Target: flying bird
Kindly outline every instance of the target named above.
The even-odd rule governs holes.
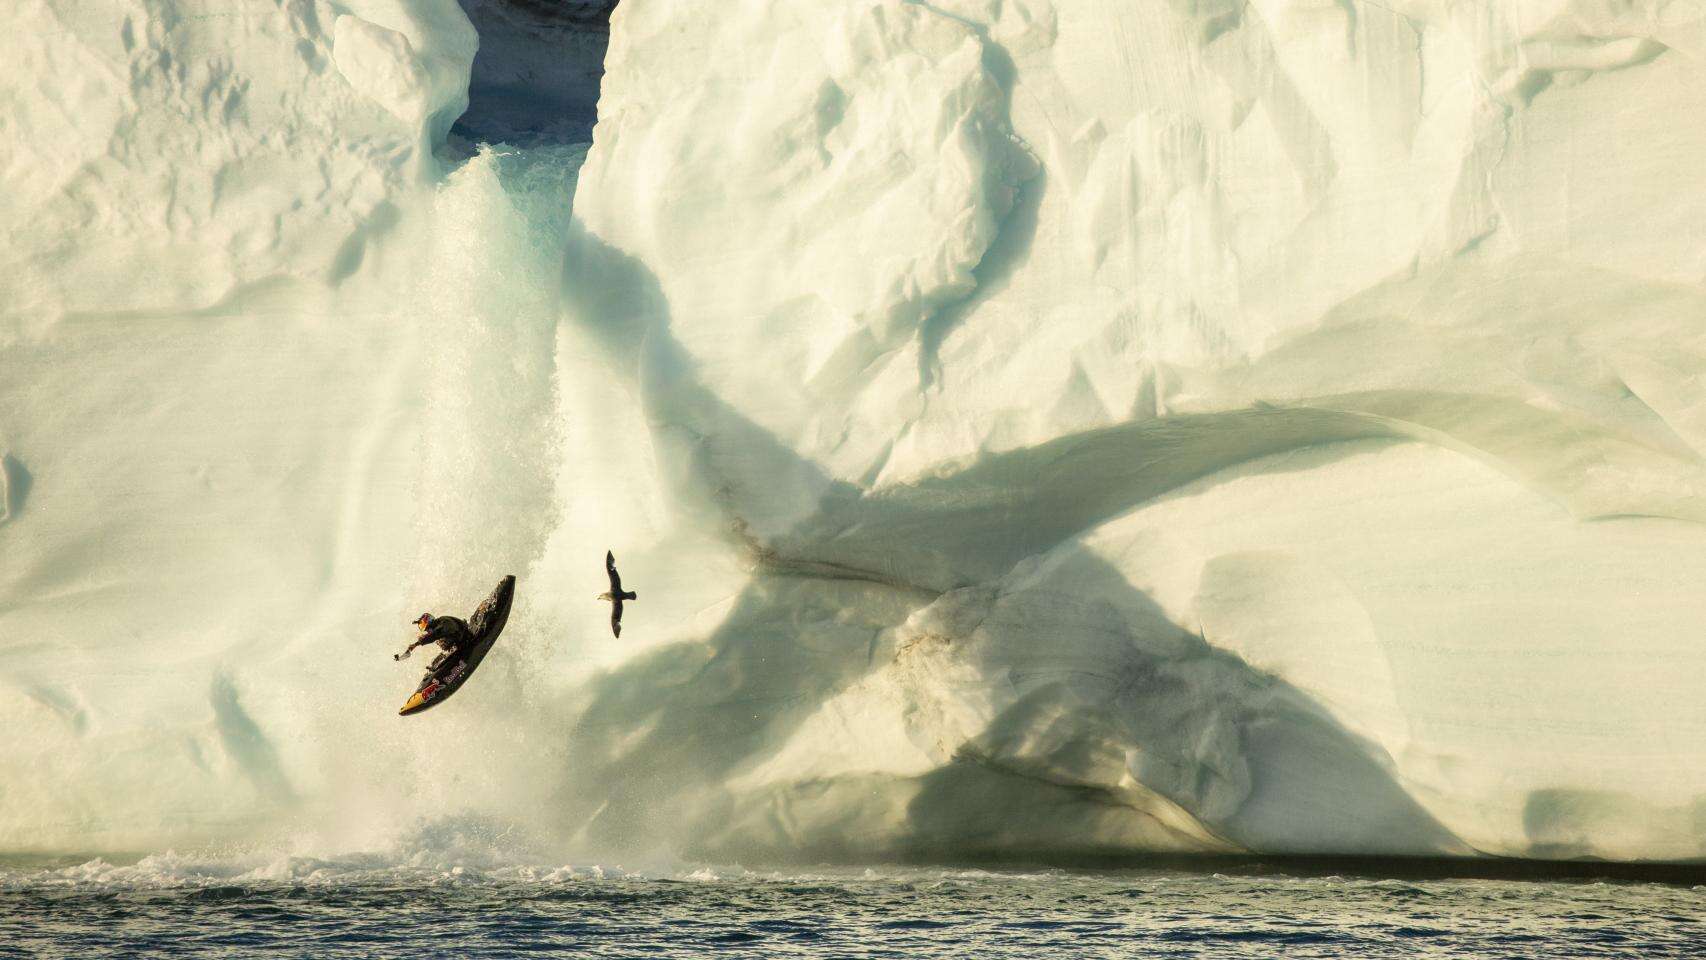
[[[607,550],[606,565],[611,591],[599,595],[597,599],[611,601],[613,605],[610,621],[613,635],[619,638],[621,629],[621,621],[625,600],[636,600],[637,592],[625,592],[622,587],[620,576],[616,568],[613,553]]]

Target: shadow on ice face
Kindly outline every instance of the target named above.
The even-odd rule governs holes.
[[[33,477],[20,461],[10,453],[0,454],[0,524],[16,519],[20,515],[31,488]]]
[[[563,823],[590,845],[632,850],[654,847],[717,857],[966,859],[1179,850],[1284,852],[1275,837],[1312,852],[1465,853],[1468,849],[1404,794],[1381,749],[1345,730],[1300,691],[1205,643],[1075,539],[1091,526],[1183,486],[1273,468],[1257,458],[1309,447],[1322,462],[1394,434],[1381,422],[1341,412],[1259,409],[1119,425],[983,458],[955,474],[876,491],[830,477],[713,394],[670,331],[670,304],[644,265],[577,231],[563,285],[571,314],[639,384],[661,470],[680,505],[718,516],[725,538],[749,554],[755,572],[724,623],[706,638],[641,655],[591,683],[589,704],[569,736],[571,770],[560,800]],[[912,738],[949,738],[923,751],[935,760],[914,769],[815,769],[810,760],[776,769],[798,731],[844,697],[890,708],[843,719],[840,736],[858,741],[860,723],[901,725]],[[934,700],[977,702],[969,727],[925,717]],[[783,502],[800,518],[782,532],[758,532],[749,520]],[[931,676],[970,678],[957,688]]]

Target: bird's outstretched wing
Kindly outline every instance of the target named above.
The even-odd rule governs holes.
[[[623,603],[621,599],[617,599],[613,601],[610,622],[614,637],[620,637],[621,624],[620,623],[623,611]]]
[[[618,594],[622,592],[621,580],[616,568],[613,553],[607,550],[606,563],[606,567],[612,592]]]

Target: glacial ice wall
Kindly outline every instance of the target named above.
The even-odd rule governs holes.
[[[584,72],[554,49],[571,30],[527,4],[467,0],[481,37],[451,0],[301,1],[244,10],[161,0],[88,4],[27,0],[0,81],[4,245],[0,297],[0,651],[0,850],[136,850],[231,841],[308,852],[361,850],[471,829],[584,857],[966,857],[1227,850],[1673,859],[1706,856],[1704,667],[1706,183],[1697,170],[1706,10],[1681,2],[1365,3],[1047,0],[623,0],[614,13],[592,145],[561,145]],[[504,572],[521,577],[512,626],[468,690],[412,724],[393,715],[413,673],[390,662],[416,612],[471,604]],[[596,601],[607,546],[640,596],[617,640]],[[448,149],[472,77],[489,104],[457,127],[467,139],[515,135],[524,148]],[[561,84],[549,116],[520,109]]]
[[[639,836],[681,821],[642,801],[701,777],[692,836],[775,848],[1012,851],[1155,848],[1639,857],[1700,856],[1706,770],[1685,745],[1703,729],[1701,405],[1706,184],[1691,164],[1706,134],[1676,120],[1700,109],[1701,9],[1679,4],[849,2],[716,7],[630,1],[616,11],[595,145],[581,179],[567,293],[583,324],[616,323],[633,350],[651,435],[761,571],[719,632],[674,648],[704,665],[633,664],[608,681],[614,691],[654,682],[681,692],[654,704],[593,701],[585,731],[645,729],[644,739],[591,735],[611,759],[586,807]],[[646,784],[611,807],[607,782]]]

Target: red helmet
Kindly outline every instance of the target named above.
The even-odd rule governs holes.
[[[434,619],[430,613],[423,613],[412,622],[423,630],[430,628]]]

